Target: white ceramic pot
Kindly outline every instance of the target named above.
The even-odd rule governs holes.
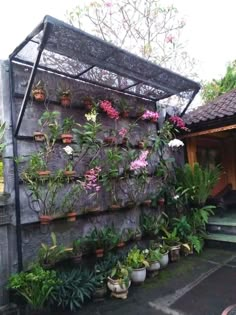
[[[150,262],[149,264],[149,268],[148,266],[147,269],[149,271],[156,271],[160,269],[160,262],[158,261],[154,262]]]
[[[168,254],[170,253],[166,252],[167,253],[163,254],[162,258],[160,260],[160,265],[161,269],[166,267],[168,265],[169,261],[169,255]]]
[[[111,294],[112,296],[117,298],[126,299],[128,294],[128,289],[130,286],[131,282],[130,280],[128,286],[127,286],[123,283],[124,284],[120,284],[118,280],[115,280],[109,277],[108,278],[107,285],[110,290],[111,290],[112,294]]]
[[[145,281],[146,277],[146,267],[138,269],[133,269],[131,273],[131,278],[132,282],[137,283],[141,283]]]

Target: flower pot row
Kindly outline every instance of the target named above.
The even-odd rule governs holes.
[[[37,132],[34,132],[33,136],[35,141],[38,142],[44,142],[46,139],[45,134],[41,132],[35,131]],[[68,144],[72,143],[73,138],[72,134],[61,134],[61,139],[64,144]]]

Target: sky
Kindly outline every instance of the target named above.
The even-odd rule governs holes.
[[[172,3],[178,10],[181,16],[183,16],[186,22],[184,33],[184,37],[187,42],[187,50],[190,56],[194,57],[198,63],[198,73],[200,80],[209,80],[223,76],[228,62],[236,59],[235,22],[236,0],[215,1],[211,0],[200,0],[196,1],[190,0],[163,0],[163,2]],[[0,4],[1,17],[0,22],[0,36],[1,40],[0,59],[7,59],[9,54],[13,51],[16,46],[21,43],[24,39],[43,18],[47,14],[48,14],[60,19],[65,20],[65,12],[73,7],[77,4],[86,0],[69,0],[65,1],[55,0],[41,0],[37,2],[30,0],[23,0],[19,1],[15,0],[2,0]]]

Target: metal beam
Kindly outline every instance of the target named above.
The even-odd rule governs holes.
[[[38,53],[32,69],[28,83],[24,97],[21,107],[20,112],[18,117],[14,134],[14,136],[17,136],[20,128],[25,111],[26,107],[31,91],[33,83],[37,70],[41,56],[42,53],[48,38],[52,25],[48,23],[46,23],[44,29],[43,34],[41,42],[38,47]]]

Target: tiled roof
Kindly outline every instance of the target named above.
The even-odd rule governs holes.
[[[235,115],[236,115],[236,89],[233,90],[222,95],[217,98],[213,101],[209,102],[208,103],[197,108],[192,111],[187,112],[183,117],[184,121],[185,121],[186,125],[190,126],[192,125],[199,124],[217,119],[228,117]]]

